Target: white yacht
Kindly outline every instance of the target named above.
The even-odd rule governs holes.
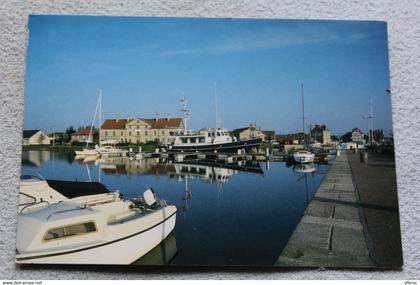
[[[314,160],[315,156],[316,155],[308,151],[304,150],[299,150],[293,154],[294,161],[298,163],[312,163]]]
[[[122,149],[118,148],[115,146],[116,142],[114,141],[102,141],[100,144],[100,146],[96,145],[95,146],[95,150],[100,155],[106,157],[125,156],[126,156],[129,151],[127,150]]]
[[[157,199],[152,189],[146,190],[141,198],[132,201],[123,199],[118,192],[110,192],[100,183],[58,181],[49,180],[40,181],[32,180],[22,181],[21,195],[23,196],[19,206],[16,263],[92,264],[129,264],[137,260],[162,242],[173,230],[175,226],[177,208],[172,205],[167,205],[166,201]]]
[[[190,152],[195,152],[199,151],[206,152],[235,152],[239,150],[243,150],[248,151],[254,148],[258,148],[262,141],[262,138],[257,137],[249,139],[237,140],[231,137],[228,130],[220,127],[218,123],[216,123],[216,128],[206,128],[197,132],[193,132],[187,129],[187,120],[191,114],[191,112],[187,110],[187,102],[186,98],[182,98],[181,101],[182,107],[182,111],[184,114],[184,131],[172,135],[173,143],[168,146],[168,149],[173,151]]]

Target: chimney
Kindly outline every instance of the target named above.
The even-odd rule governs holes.
[[[169,112],[167,115],[167,121],[170,121],[170,117],[171,119]]]
[[[155,121],[158,121],[159,119],[159,113],[156,113]]]
[[[117,114],[115,121],[118,122],[120,120],[120,116],[118,115]]]

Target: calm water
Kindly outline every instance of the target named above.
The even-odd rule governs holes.
[[[136,262],[140,264],[223,265],[271,265],[275,263],[328,169],[328,165],[310,165],[304,172],[300,169],[281,162],[248,163],[247,165],[199,165],[185,162],[181,164],[150,159],[136,161],[128,158],[103,159],[89,163],[75,160],[72,155],[42,151],[24,151],[22,162],[22,174],[34,175],[39,174],[46,179],[89,181],[100,181],[111,190],[119,190],[127,197],[136,197],[141,195],[146,188],[153,187],[160,198],[167,200],[169,204],[174,204],[178,209],[176,226],[173,233],[157,248]]]

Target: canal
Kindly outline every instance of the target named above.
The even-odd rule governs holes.
[[[99,181],[112,191],[118,190],[127,198],[140,196],[146,188],[152,187],[160,198],[167,200],[168,204],[174,204],[178,209],[176,225],[173,233],[161,245],[134,263],[137,264],[206,265],[246,265],[251,266],[274,265],[325,175],[328,169],[328,165],[311,164],[303,167],[288,165],[284,162],[246,162],[226,165],[213,163],[209,161],[199,163],[195,161],[178,163],[156,159],[104,158],[92,161],[83,161],[75,160],[72,154],[45,151],[24,151],[22,155],[22,175],[33,175],[47,179],[78,181]]]

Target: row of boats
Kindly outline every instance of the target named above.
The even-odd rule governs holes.
[[[182,109],[181,110],[184,114],[183,118],[184,130],[178,132],[172,133],[170,142],[162,146],[164,151],[173,152],[214,152],[225,153],[248,152],[254,149],[258,149],[262,142],[262,138],[254,136],[250,138],[238,140],[230,135],[228,130],[221,127],[217,124],[215,128],[205,128],[195,132],[187,129],[187,119],[191,116],[191,112],[187,108],[187,100],[184,96],[181,100]],[[116,147],[116,141],[103,141],[99,140],[99,145],[95,145],[94,149],[87,148],[91,139],[89,139],[84,149],[79,151],[75,151],[77,157],[102,156],[108,157],[117,156],[124,156],[130,151],[122,149]],[[307,150],[299,150],[292,155],[296,163],[310,163],[314,161],[315,155]],[[102,94],[100,90],[97,108],[98,106],[101,114]],[[303,92],[302,94],[302,105],[303,103]],[[96,120],[94,116],[93,122]],[[93,123],[91,129],[93,129]],[[303,119],[304,121],[304,112]]]

